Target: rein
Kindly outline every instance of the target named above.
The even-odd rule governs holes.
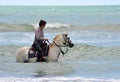
[[[65,46],[59,45],[54,42],[56,41],[53,41],[55,44],[59,49],[63,55],[63,57],[65,53],[66,54],[68,50],[65,52],[63,51],[61,47],[67,47]]]
[[[52,41],[56,44],[54,45],[58,47],[60,51],[63,55],[64,57],[64,53],[65,55],[68,51],[68,48],[66,52],[63,51],[61,47],[65,47],[67,46],[59,45],[56,43],[54,42],[56,41]],[[48,40],[47,42],[50,44],[51,44]]]

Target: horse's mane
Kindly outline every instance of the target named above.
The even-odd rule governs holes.
[[[60,34],[59,34],[55,36],[54,39],[55,40],[62,35]]]

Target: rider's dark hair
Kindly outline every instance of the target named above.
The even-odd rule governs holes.
[[[47,24],[46,23],[46,21],[42,20],[40,20],[39,25],[40,26]]]

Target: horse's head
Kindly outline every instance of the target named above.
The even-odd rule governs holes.
[[[70,39],[70,36],[69,38],[67,33],[62,33],[64,34],[57,35],[54,39],[54,40],[58,45],[67,46],[65,47],[69,46],[71,49],[74,45]]]
[[[63,55],[63,57],[66,52],[67,54],[68,48],[65,53],[62,49],[62,47],[68,47],[72,48],[74,45],[70,39],[70,37],[68,37],[67,33],[63,33],[65,34],[60,34],[55,37],[53,41],[53,44],[58,47],[60,51]],[[58,56],[59,58],[59,55]]]
[[[74,45],[71,40],[70,37],[69,38],[67,33],[63,33],[65,34],[62,34],[64,40],[63,43],[65,46],[69,46],[70,48],[74,47]]]

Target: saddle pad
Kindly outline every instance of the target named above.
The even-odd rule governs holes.
[[[32,50],[30,48],[28,54],[29,58],[33,58],[37,56],[35,52]]]

